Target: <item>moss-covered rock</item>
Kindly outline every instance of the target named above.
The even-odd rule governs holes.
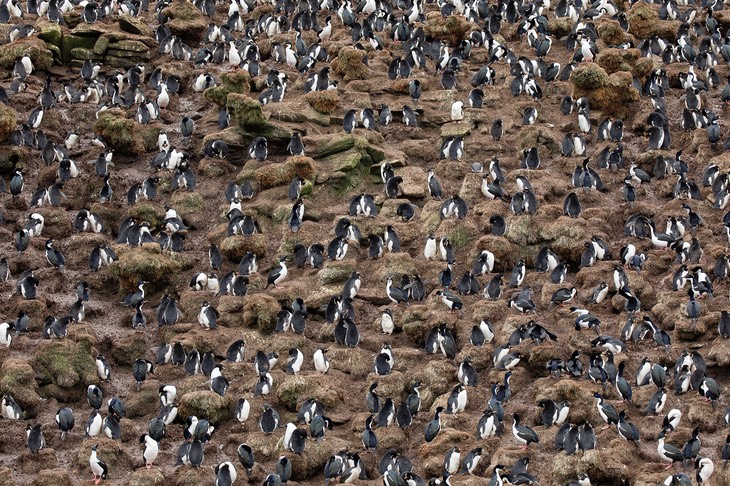
[[[19,359],[9,358],[3,361],[0,371],[0,393],[11,395],[20,406],[25,413],[25,418],[31,418],[36,416],[42,404],[41,398],[38,394],[38,386],[35,380],[35,373],[31,365],[27,361]]]
[[[322,380],[318,375],[288,375],[276,389],[276,395],[279,402],[288,410],[292,412],[296,412],[299,405],[309,398],[315,399],[321,402],[326,410],[330,410],[335,408],[341,404],[344,398],[341,389],[328,384]]]
[[[112,263],[110,267],[110,272],[120,278],[122,285],[125,289],[135,288],[137,283],[140,279],[150,282],[152,288],[160,288],[173,283],[181,269],[181,264],[171,256],[161,253],[159,245],[155,244],[146,244],[138,248],[131,248],[120,255],[118,260]]]
[[[188,226],[195,229],[208,223],[208,219],[205,213],[206,208],[202,194],[195,192],[175,192],[171,198],[171,207],[175,209],[178,214]]]
[[[56,468],[52,469],[42,469],[33,474],[33,479],[32,486],[46,486],[50,485],[59,486],[71,486],[74,484],[67,469],[63,468]],[[86,461],[88,466],[88,456]]]
[[[273,163],[262,166],[253,170],[245,168],[241,171],[237,177],[237,182],[240,183],[246,180],[255,180],[260,190],[268,189],[275,187],[288,185],[293,177],[301,177],[305,179],[311,179],[315,174],[315,163],[312,158],[305,156],[290,156],[282,163]]]
[[[330,115],[336,110],[340,100],[338,93],[334,90],[328,90],[324,91],[317,91],[308,93],[304,96],[304,100],[315,110],[320,113]]]
[[[74,49],[83,48],[92,52],[97,39],[94,37],[67,34],[62,37],[60,47],[64,63],[69,63],[74,58],[73,53]]]
[[[339,133],[341,134],[330,135],[317,139],[314,146],[311,151],[311,155],[316,159],[325,157],[348,150],[354,147],[355,143],[355,137],[350,134]]]
[[[551,34],[557,38],[561,38],[568,35],[572,31],[573,27],[573,23],[571,19],[567,17],[557,17],[553,18],[552,15],[548,20],[548,28]]]
[[[159,225],[162,221],[164,217],[164,214],[158,213],[154,205],[147,202],[143,202],[130,207],[127,212],[127,216],[135,218],[139,223],[146,221],[153,227]]]
[[[636,2],[627,12],[627,17],[629,24],[629,32],[634,35],[637,39],[643,39],[648,38],[653,34],[666,39],[670,42],[675,42],[681,21],[659,20],[658,11],[659,5],[652,5],[642,2]]]
[[[258,259],[266,255],[266,247],[267,239],[265,235],[260,234],[256,234],[251,236],[235,235],[226,238],[221,242],[220,247],[221,253],[230,261],[237,264],[249,251],[257,255]]]
[[[328,436],[326,439],[320,442],[314,441],[308,441],[305,449],[301,455],[290,455],[290,459],[292,463],[292,480],[297,481],[304,481],[317,475],[321,474],[325,464],[334,451],[343,450],[347,449],[348,443],[342,439]]]
[[[356,268],[356,262],[350,258],[345,260],[337,261],[327,261],[321,270],[317,274],[317,276],[321,285],[329,285],[343,283],[347,280]]]
[[[16,124],[16,116],[15,111],[9,108],[5,104],[0,104],[0,142],[4,142],[10,135],[14,131]]]
[[[639,100],[639,93],[632,85],[633,77],[631,72],[619,71],[607,76],[605,70],[594,63],[578,67],[573,73],[573,97],[578,98],[585,95],[590,100],[591,105],[607,115],[625,119],[627,118],[631,109],[636,109],[635,105]]]
[[[172,34],[180,37],[191,46],[200,42],[207,27],[208,21],[201,11],[197,9],[193,3],[183,0],[175,0],[171,5],[161,11],[162,15],[170,18],[166,25],[170,30]]]
[[[348,172],[357,168],[361,165],[363,157],[362,158],[362,153],[356,150],[349,150],[347,151],[331,155],[322,161],[323,164],[328,170],[336,172]]]
[[[161,468],[157,467],[150,468],[152,469],[142,468],[136,469],[131,475],[127,483],[127,486],[161,486],[166,484],[166,479]]]
[[[226,106],[229,93],[239,93],[237,94],[249,93],[251,89],[251,78],[248,72],[244,70],[233,71],[222,75],[217,86],[209,88],[205,91],[204,95],[206,99],[215,103],[221,106]]]
[[[204,418],[214,424],[219,424],[227,421],[230,417],[230,404],[231,400],[230,396],[222,396],[210,390],[200,390],[186,393],[180,398],[179,409],[181,415],[185,417],[195,415],[200,419]]]
[[[119,441],[108,438],[102,435],[92,438],[87,438],[82,442],[77,455],[78,466],[83,469],[88,469],[89,465],[89,457],[93,446],[97,445],[97,457],[105,462],[109,468],[109,479],[120,476],[122,471],[126,471],[132,469],[133,465],[133,460]],[[117,470],[117,474],[113,473]],[[125,427],[122,427],[123,432]]]
[[[119,26],[121,30],[127,32],[148,37],[152,37],[154,33],[150,27],[145,23],[143,19],[120,13],[118,19]]]
[[[38,32],[37,37],[43,40],[47,43],[59,47],[61,46],[62,32],[61,28],[59,24],[45,19],[39,19],[35,26]]]
[[[268,125],[261,108],[261,104],[256,100],[244,94],[230,92],[227,96],[226,105],[229,113],[243,131],[255,133],[265,129]]]
[[[608,73],[599,65],[595,63],[583,63],[574,70],[571,79],[575,87],[582,90],[593,90],[604,87],[608,84]]]
[[[132,473],[126,486],[161,486],[166,484],[166,479],[161,468],[157,467],[150,468],[152,469],[142,468],[137,469]]]
[[[612,46],[621,44],[629,39],[629,37],[617,21],[605,18],[599,20],[597,27],[597,33],[601,40],[608,46]]]
[[[332,61],[331,65],[335,73],[343,77],[343,81],[362,80],[367,79],[369,70],[367,66],[363,63],[366,53],[361,50],[349,47],[341,48],[337,57]]]
[[[243,318],[245,326],[250,328],[254,328],[265,334],[269,334],[273,332],[275,328],[278,313],[281,307],[274,297],[266,294],[258,293],[247,296],[243,309]]]
[[[113,149],[119,154],[133,156],[138,156],[145,153],[145,145],[139,133],[138,126],[133,120],[126,118],[123,111],[117,108],[106,110],[100,114],[93,126],[93,130],[99,135],[103,137],[109,147]]]
[[[596,61],[609,75],[615,72],[622,71],[631,72],[634,76],[643,77],[647,75],[653,68],[653,64],[651,60],[642,57],[640,49],[625,49],[609,48],[601,51],[597,56]]]
[[[479,28],[475,24],[466,20],[463,16],[457,15],[451,15],[447,17],[442,16],[440,12],[429,12],[426,17],[426,21],[424,25],[424,31],[426,35],[434,38],[448,42],[452,47],[456,47],[470,30]]]
[[[205,484],[212,479],[211,471],[205,468],[177,467],[174,473],[170,479],[170,483],[174,486],[198,486],[202,484]],[[240,475],[242,471],[238,473]]]
[[[98,380],[90,343],[87,341],[73,342],[69,340],[59,341],[41,341],[38,346],[33,364],[33,368],[40,380],[40,385],[52,384],[64,389],[75,389],[79,396],[83,395],[86,386]]]
[[[6,147],[0,154],[0,174],[8,174],[16,167],[23,167],[27,158],[27,154],[18,147]],[[9,119],[6,119],[5,123],[9,123]],[[9,133],[5,138],[9,137]]]
[[[145,334],[141,333],[133,333],[127,335],[121,336],[113,341],[113,345],[110,355],[114,363],[123,366],[131,366],[132,362],[146,354],[148,350]],[[120,327],[130,327],[131,317],[128,315],[124,315],[124,321],[120,323]]]
[[[20,59],[23,55],[28,55],[30,58],[36,71],[42,71],[47,69],[53,64],[53,57],[51,52],[46,46],[44,41],[35,37],[28,37],[19,39],[11,43],[0,46],[0,67],[7,69],[12,69],[16,61]]]

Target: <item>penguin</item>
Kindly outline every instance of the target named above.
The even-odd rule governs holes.
[[[289,348],[289,356],[287,360],[287,365],[286,370],[287,374],[292,374],[296,375],[301,369],[303,363],[304,357],[303,353],[299,350],[295,348]]]
[[[65,268],[65,261],[63,256],[58,250],[53,247],[53,239],[48,239],[45,243],[45,247],[46,249],[45,254],[47,262],[52,266],[58,269],[63,272]]]
[[[211,370],[210,377],[210,389],[219,395],[223,397],[229,386],[228,380],[222,375],[222,371],[223,367],[220,363]]]
[[[216,475],[215,486],[230,486],[236,481],[237,477],[237,473],[235,468],[233,464],[229,461],[225,461],[215,466],[214,471]]]
[[[461,100],[457,100],[452,103],[450,115],[453,122],[461,122],[464,118],[464,104]]]
[[[372,429],[373,416],[371,415],[366,418],[365,425],[365,429],[361,435],[361,439],[363,446],[368,452],[377,450],[377,437],[375,433]]]
[[[564,214],[572,218],[576,218],[580,216],[581,212],[582,212],[581,205],[575,192],[570,192],[566,198],[563,205],[563,210]]]
[[[345,114],[343,120],[343,129],[345,133],[350,134],[357,127],[356,110],[354,109],[349,109]]]
[[[97,373],[100,380],[104,381],[108,381],[110,378],[110,368],[106,359],[103,355],[97,355],[95,362]]]
[[[640,441],[640,436],[638,430],[635,425],[630,422],[626,421],[626,416],[625,411],[621,410],[623,411],[619,412],[617,426],[618,434],[622,437],[627,441],[633,441],[638,448]]]
[[[252,475],[255,462],[253,451],[250,445],[243,443],[238,446],[237,450],[237,454],[240,462],[246,472],[248,477]]]
[[[217,320],[220,316],[220,314],[216,308],[211,305],[208,301],[205,301],[201,304],[201,308],[198,315],[198,322],[204,329],[209,330],[217,328]]]
[[[279,267],[272,269],[268,276],[267,281],[266,289],[272,284],[275,288],[279,288],[278,285],[287,277],[288,271],[286,264],[286,256],[279,257]]]
[[[12,328],[14,327],[12,323],[0,323],[0,345],[4,345],[7,348],[9,348],[13,339],[11,332],[15,329]]]
[[[424,430],[424,435],[426,442],[432,442],[437,436],[441,429],[441,415],[445,408],[439,405],[434,412],[434,417],[426,426]]]
[[[416,127],[418,126],[416,117],[416,113],[408,106],[404,105],[402,109],[403,117],[403,122],[405,126]]]
[[[296,131],[293,131],[290,140],[289,144],[287,146],[287,150],[290,155],[304,155],[305,151],[305,146],[301,139],[300,133]]]
[[[202,464],[204,460],[204,452],[203,447],[201,441],[196,437],[190,444],[190,448],[188,454],[189,461],[191,465],[197,469],[199,469]]]
[[[328,359],[326,355],[327,349],[321,348],[314,352],[313,358],[315,369],[318,373],[326,374],[330,368],[330,364]]]
[[[140,391],[141,389],[142,382],[146,381],[148,374],[154,374],[153,369],[153,364],[147,360],[141,358],[136,360],[132,363],[132,367],[134,378],[135,378],[137,391]]]
[[[535,431],[530,428],[526,426],[520,425],[520,416],[517,414],[513,414],[513,425],[512,429],[513,435],[522,445],[522,449],[527,450],[529,444],[534,443],[539,443],[539,438]]]
[[[725,339],[730,338],[730,315],[726,310],[721,311],[720,319],[718,325],[718,333],[721,337]]]
[[[73,411],[69,408],[65,407],[58,410],[55,417],[56,424],[57,424],[61,433],[61,440],[65,440],[68,433],[73,429],[75,422]]]
[[[89,460],[90,467],[93,475],[93,480],[95,485],[97,485],[103,480],[107,479],[108,467],[106,463],[102,460],[97,457],[97,453],[98,445],[94,445],[92,448]]]
[[[159,449],[158,442],[149,435],[144,434],[140,436],[139,442],[145,444],[144,450],[142,455],[143,457],[143,461],[147,469],[151,468],[159,453]]]

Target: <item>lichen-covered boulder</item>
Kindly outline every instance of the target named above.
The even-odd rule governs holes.
[[[257,132],[267,128],[267,122],[263,114],[260,103],[256,100],[244,94],[231,92],[227,95],[226,104],[229,114],[244,131]]]
[[[16,125],[16,116],[15,111],[3,104],[0,104],[0,142],[4,142],[10,135],[15,129]]]
[[[32,486],[46,486],[50,485],[59,486],[72,486],[74,483],[71,478],[69,472],[66,468],[55,468],[53,469],[42,469],[36,473],[33,473],[34,478],[33,479]],[[88,465],[88,456],[87,458],[87,467]]]
[[[632,109],[636,109],[634,104],[639,101],[639,92],[632,86],[633,77],[631,72],[619,71],[608,76],[605,70],[591,62],[587,67],[581,66],[574,71],[572,78],[574,86],[572,96],[576,98],[587,96],[592,106],[607,115],[626,119]]]
[[[259,259],[266,255],[266,250],[267,236],[260,234],[255,234],[251,236],[237,235],[230,236],[224,239],[220,244],[220,252],[230,261],[237,264],[249,251],[254,253]]]
[[[325,285],[341,284],[345,282],[356,268],[356,263],[352,258],[339,261],[327,261],[321,270],[317,274],[320,284]]]
[[[644,77],[652,70],[653,66],[651,59],[643,58],[639,49],[628,49],[608,48],[601,51],[597,56],[596,61],[609,75],[619,71],[627,71],[638,77]]]
[[[349,47],[341,48],[337,57],[333,60],[331,64],[333,72],[343,77],[343,81],[362,80],[367,79],[369,70],[363,61],[366,54],[364,51]]]
[[[42,341],[38,343],[33,362],[33,368],[39,381],[41,395],[52,396],[67,399],[71,397],[79,398],[84,394],[86,386],[98,380],[90,342],[86,341],[75,342],[67,340],[59,341]]]
[[[210,390],[201,390],[185,393],[180,399],[179,410],[181,415],[185,417],[195,415],[200,419],[204,418],[213,424],[219,424],[227,421],[230,417],[230,408],[231,400],[230,396],[222,396]]]
[[[462,16],[458,15],[442,16],[440,12],[429,12],[426,17],[426,21],[424,25],[424,32],[428,36],[448,42],[452,47],[456,47],[465,37],[470,30],[479,28],[473,23],[468,21]]]
[[[330,115],[336,110],[340,100],[338,93],[334,90],[327,90],[323,91],[317,91],[308,93],[304,96],[304,100],[315,110],[320,113]]]
[[[281,307],[277,301],[272,296],[261,293],[248,295],[244,305],[243,312],[243,318],[245,326],[250,328],[254,328],[265,334],[269,334],[273,332],[275,328],[278,313]]]
[[[248,72],[244,70],[239,70],[233,72],[225,73],[221,76],[218,85],[207,89],[204,94],[206,99],[215,103],[220,106],[226,106],[229,93],[237,93],[241,94],[250,92],[251,88],[251,78]]]
[[[595,63],[583,63],[576,68],[573,72],[571,79],[575,88],[583,90],[593,90],[601,88],[608,84],[608,73],[599,65]]]
[[[85,439],[80,446],[77,455],[78,466],[83,469],[88,470],[89,466],[89,459],[93,445],[97,445],[97,457],[105,462],[109,468],[109,473],[110,479],[114,478],[117,474],[121,475],[122,472],[132,469],[133,465],[133,460],[129,454],[119,441],[107,438],[103,434],[99,436]]]
[[[307,399],[311,398],[320,401],[327,411],[335,408],[342,403],[343,399],[342,390],[329,384],[329,382],[325,382],[317,375],[287,375],[281,383],[276,389],[276,396],[279,402],[290,411],[294,412],[298,411],[298,407]]]
[[[161,486],[166,484],[166,479],[161,468],[157,467],[150,468],[152,469],[142,468],[136,469],[132,474],[127,483],[127,486]]]
[[[613,20],[603,17],[605,18],[600,19],[597,25],[597,32],[600,39],[608,46],[613,46],[621,44],[629,39],[629,37],[625,31],[621,27],[618,21]]]
[[[151,38],[154,34],[153,30],[145,23],[143,19],[120,13],[118,19],[119,26],[122,31]]]
[[[161,223],[164,217],[164,213],[159,213],[154,205],[148,202],[143,202],[130,207],[127,211],[127,216],[135,218],[139,222],[148,222],[152,228]]]
[[[134,289],[140,279],[151,283],[150,287],[159,288],[174,282],[177,275],[181,269],[181,264],[176,260],[176,256],[162,253],[158,244],[150,243],[138,248],[129,248],[122,253],[118,253],[119,259],[110,265],[110,272],[120,278],[124,289]]]
[[[281,186],[287,186],[294,177],[301,177],[305,179],[310,179],[315,175],[316,169],[315,161],[311,158],[307,156],[289,156],[283,163],[267,164],[255,169],[244,168],[237,177],[237,182],[242,182],[245,180],[251,180],[255,181],[260,190]]]
[[[171,18],[165,25],[169,28],[172,34],[180,37],[191,46],[196,45],[202,38],[208,24],[208,21],[201,11],[197,9],[193,3],[183,0],[175,0],[171,5],[162,10],[162,15]]]
[[[25,413],[25,418],[32,418],[36,416],[42,404],[41,398],[38,394],[38,385],[35,380],[35,373],[29,362],[21,359],[7,358],[3,362],[0,368],[0,393],[11,395]]]
[[[629,25],[629,32],[634,35],[637,39],[645,39],[650,37],[654,34],[671,42],[676,40],[678,30],[681,23],[679,20],[659,20],[658,10],[660,5],[653,5],[642,2],[637,2],[626,12]]]
[[[145,153],[145,145],[138,130],[138,125],[132,120],[126,118],[124,112],[116,108],[112,108],[100,113],[98,118],[93,126],[94,131],[98,134],[103,137],[109,147],[113,149],[118,153],[131,156],[138,156]]]
[[[26,37],[0,46],[0,67],[7,69],[12,69],[16,61],[20,59],[23,55],[28,55],[30,58],[36,71],[42,71],[48,69],[53,64],[53,57],[51,52],[46,46],[44,41],[35,37]]]

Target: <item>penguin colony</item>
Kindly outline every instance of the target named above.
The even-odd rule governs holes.
[[[125,484],[136,471],[122,469],[106,439],[134,452],[133,468],[158,472],[170,483],[193,470],[217,486],[248,482],[279,485],[292,481],[356,483],[369,481],[391,486],[431,484],[598,484],[725,484],[728,480],[730,408],[724,399],[730,319],[725,294],[730,262],[722,249],[730,242],[728,168],[722,157],[708,161],[730,146],[719,123],[730,93],[723,81],[730,50],[721,2],[643,4],[677,29],[641,38],[632,34],[627,9],[607,0],[594,2],[443,1],[279,2],[264,10],[247,1],[193,3],[210,21],[200,46],[191,46],[168,29],[163,3],[2,1],[0,22],[10,25],[8,43],[35,36],[37,19],[60,23],[75,10],[84,23],[109,24],[122,14],[153,22],[160,55],[125,72],[88,60],[64,82],[34,68],[30,55],[22,53],[5,73],[0,101],[19,112],[37,97],[37,104],[6,140],[33,159],[1,180],[5,235],[0,268],[4,296],[16,306],[61,292],[71,296],[45,316],[4,312],[0,333],[4,359],[21,357],[44,339],[74,340],[82,323],[102,331],[106,315],[128,307],[121,334],[142,336],[149,350],[127,363],[93,352],[97,380],[76,391],[85,401],[46,403],[31,414],[3,383],[2,435],[20,434],[14,423],[23,423],[33,471],[44,469],[42,450],[52,447],[74,480]],[[427,141],[439,162],[422,181],[425,197],[404,197],[403,185],[411,182],[399,163],[379,163],[379,180],[332,203],[344,209],[327,221],[309,215],[305,207],[317,208],[317,189],[308,196],[303,187],[315,181],[295,176],[289,185],[260,192],[254,184],[207,180],[197,169],[202,157],[226,159],[232,150],[224,140],[202,141],[197,112],[165,117],[166,109],[200,97],[229,70],[245,70],[258,82],[260,104],[275,104],[303,92],[348,90],[329,66],[329,48],[345,39],[383,82],[406,79],[402,94],[372,100],[379,109],[343,107],[341,130],[348,134],[376,130],[388,137],[445,124],[457,127],[488,118],[489,141],[519,140],[524,127],[559,124],[565,133],[558,151],[541,142],[518,152],[507,146],[488,156],[467,131]],[[602,49],[637,49],[655,67],[631,83],[640,96],[627,121],[605,115],[591,106],[591,96],[571,98],[572,72],[599,60]],[[226,204],[227,236],[265,234],[277,251],[279,238],[296,241],[285,254],[249,252],[232,266],[215,244],[200,252],[208,227],[194,226],[171,203],[170,192],[194,192],[199,186],[218,195],[204,205]],[[150,165],[119,156],[81,120],[74,120],[72,106],[91,103],[98,112],[121,105],[139,126],[158,123],[161,127]],[[129,294],[111,292],[104,278],[120,254],[151,243],[165,253],[195,255],[189,279],[167,286],[140,279]],[[579,254],[539,242],[535,252],[499,252],[493,247],[542,214],[567,228],[596,218],[624,225],[600,224]],[[225,295],[245,303],[257,294],[271,294],[281,307],[271,336],[227,326],[217,308]],[[253,133],[243,157],[270,165],[307,152],[306,133],[293,132],[286,148],[272,145],[263,134]],[[49,207],[68,214],[72,231],[100,234],[101,240],[80,260],[69,244],[44,235]],[[230,420],[182,414],[185,389],[226,399]],[[90,207],[132,207],[147,200],[165,215],[158,226],[130,216],[108,221]],[[426,21],[454,18],[475,24],[451,44],[426,36]],[[292,208],[281,223],[261,222],[247,207],[259,197],[288,201]],[[349,259],[358,265],[341,288],[311,286],[318,273]],[[129,420],[124,404],[153,385],[157,411]],[[378,260],[408,252],[418,271],[372,275]],[[288,404],[276,390],[291,374],[317,384]],[[65,133],[45,133],[43,118],[56,111],[80,126]],[[161,66],[175,59],[196,70],[188,87],[175,75],[163,76]],[[64,192],[76,178],[96,189],[77,207]],[[487,246],[474,252],[457,238],[470,223]],[[325,403],[319,394],[326,386],[347,389],[340,406]],[[184,292],[205,294],[192,316],[181,311]],[[613,46],[598,35],[608,21],[626,42]],[[203,352],[191,345],[217,333],[230,339]],[[517,117],[505,106],[485,108],[493,94],[522,106]],[[222,129],[231,123],[229,112],[202,103]],[[435,203],[439,222],[428,229],[417,216]],[[364,354],[371,360],[366,373],[348,368],[347,361]],[[57,168],[51,185],[38,181],[41,166]],[[116,158],[148,175],[133,182]],[[573,27],[561,38],[549,27],[559,19]],[[665,294],[675,295],[665,307],[644,303]],[[286,42],[272,41],[269,57],[261,54],[261,44],[284,34]],[[15,483],[32,481],[8,462]],[[433,93],[442,89],[454,102],[434,103]],[[575,456],[567,474],[552,465]],[[637,164],[638,154],[653,150],[651,163]],[[93,169],[75,161],[93,152]],[[476,181],[478,199],[460,189]],[[307,471],[313,448],[323,460]],[[180,335],[162,332],[167,325],[188,330]],[[88,459],[75,464],[79,447]],[[428,323],[421,334],[413,323]]]

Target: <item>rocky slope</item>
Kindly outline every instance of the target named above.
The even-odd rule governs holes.
[[[81,6],[66,14],[64,27],[28,14],[23,22],[35,24],[36,34],[0,46],[8,104],[0,107],[0,133],[5,140],[27,120],[47,79],[58,93],[67,82],[81,89],[80,64],[85,58],[101,63],[100,81],[144,62],[146,77],[159,67],[163,77],[178,76],[182,87],[153,123],[136,122],[137,105],[98,113],[96,104],[63,102],[45,111],[39,129],[58,145],[76,128],[82,141],[69,152],[82,173],[64,184],[61,206],[29,207],[32,192],[57,182],[58,161],[46,167],[37,148],[7,145],[0,152],[0,170],[8,187],[13,169],[22,169],[26,185],[19,197],[1,193],[0,257],[6,257],[12,278],[2,284],[2,321],[13,321],[21,310],[30,316],[29,330],[1,349],[0,390],[21,405],[23,420],[0,420],[0,484],[79,484],[90,479],[88,459],[93,444],[109,467],[108,484],[197,484],[214,482],[213,466],[228,459],[237,466],[240,484],[247,480],[235,453],[241,442],[253,447],[257,463],[248,481],[261,484],[283,454],[292,459],[294,483],[321,484],[326,459],[342,449],[360,453],[367,470],[362,484],[380,484],[379,459],[391,447],[410,459],[420,477],[442,477],[445,452],[457,445],[464,455],[477,446],[485,451],[474,477],[454,475],[451,484],[484,484],[498,463],[510,467],[525,454],[540,485],[563,485],[585,471],[595,484],[659,484],[668,476],[655,449],[663,415],[675,407],[684,413],[680,425],[667,439],[680,447],[698,426],[702,440],[701,455],[714,460],[716,485],[730,480],[722,461],[724,396],[715,408],[694,390],[675,396],[670,378],[666,406],[658,416],[641,413],[656,387],[635,385],[634,377],[644,356],[671,369],[683,350],[700,352],[724,395],[729,384],[727,343],[716,334],[721,311],[727,308],[727,284],[714,281],[714,299],[701,299],[701,315],[693,328],[685,311],[686,293],[671,291],[676,254],[655,250],[650,240],[623,235],[626,218],[640,212],[662,225],[668,216],[684,216],[683,201],[672,198],[675,177],[655,178],[640,187],[633,208],[624,202],[621,191],[630,160],[653,176],[656,158],[681,151],[696,182],[710,161],[728,171],[727,156],[709,146],[705,129],[681,130],[683,102],[679,74],[688,70],[684,62],[665,66],[670,82],[665,98],[672,139],[670,150],[646,150],[651,102],[631,87],[632,76],[642,82],[663,60],[641,58],[639,51],[608,48],[628,40],[637,43],[655,33],[675,41],[679,21],[657,20],[657,6],[640,3],[628,8],[629,33],[607,18],[596,20],[599,54],[592,66],[579,66],[571,81],[540,82],[543,100],[511,95],[509,65],[495,62],[496,84],[484,87],[483,109],[466,108],[463,122],[450,121],[452,101],[467,99],[473,74],[490,59],[486,47],[476,46],[458,74],[458,89],[442,90],[433,59],[413,73],[424,89],[416,105],[408,95],[409,80],[388,80],[387,67],[403,46],[380,33],[385,49],[354,50],[350,32],[334,14],[332,37],[321,44],[330,54],[315,70],[328,65],[337,90],[303,94],[304,76],[270,57],[273,42],[294,41],[294,32],[254,36],[261,55],[261,75],[254,77],[221,63],[199,67],[160,53],[153,32],[159,21],[153,7],[136,18],[117,13],[90,25],[81,20]],[[624,408],[642,436],[638,447],[621,439],[615,427],[597,433],[597,449],[568,455],[553,448],[557,427],[540,426],[539,400],[570,400],[570,423],[603,426],[592,396],[602,388],[586,378],[551,377],[545,362],[580,350],[587,370],[593,331],[576,331],[570,305],[585,306],[602,321],[601,334],[618,337],[627,319],[625,299],[615,292],[612,272],[621,248],[629,243],[648,256],[641,272],[625,270],[645,314],[672,337],[668,351],[646,338],[614,358],[625,365],[637,408],[618,402],[617,390],[610,386],[604,395],[619,410]],[[524,284],[533,290],[537,315],[523,316],[506,304],[517,290],[508,288],[496,302],[477,295],[463,296],[463,311],[453,314],[436,296],[445,262],[425,260],[423,250],[428,234],[449,238],[455,251],[454,280],[470,269],[482,249],[495,254],[494,271],[508,275],[520,259],[528,264]],[[584,157],[561,157],[563,134],[579,131],[577,114],[562,116],[559,105],[565,95],[589,97],[593,130],[585,136],[592,168],[602,149],[616,144],[596,140],[596,126],[607,116],[623,118],[625,169],[599,172],[607,192],[577,191],[583,211],[577,219],[562,214],[573,171]],[[353,195],[372,193],[380,212],[376,218],[350,217],[365,238],[392,225],[400,237],[402,251],[370,260],[367,246],[352,243],[343,261],[326,260],[321,270],[289,264],[289,275],[280,288],[265,288],[268,271],[283,256],[292,257],[294,245],[330,244],[336,222],[346,215]],[[169,425],[154,468],[144,468],[140,438],[159,411],[158,387],[176,385],[180,415],[204,417],[217,426],[200,469],[175,464],[184,426]],[[230,387],[222,399],[210,390],[207,376],[189,376],[181,366],[159,365],[137,392],[131,364],[140,357],[154,362],[159,345],[176,342],[222,360],[229,345],[240,338],[247,343],[244,362],[223,364]],[[502,382],[506,373],[492,366],[492,352],[532,318],[558,337],[538,344],[528,339],[511,349],[524,355],[511,377],[512,396],[505,402],[505,432],[501,437],[477,438],[475,432],[494,382]],[[265,436],[257,425],[265,403],[273,406],[285,422],[295,422],[298,409],[309,397],[320,401],[335,426],[320,443],[309,439],[301,456],[282,450],[283,428]],[[161,171],[158,197],[127,206],[126,190],[154,174],[150,167],[162,129],[172,144],[187,151],[198,182],[194,190],[171,190],[172,172]],[[374,381],[380,396],[401,404],[415,381],[421,381],[422,407],[410,428],[377,427],[378,451],[363,452],[360,437],[368,414],[364,397]],[[208,245],[218,244],[225,258],[219,276],[236,269],[247,251],[257,255],[260,272],[249,276],[248,295],[238,297],[188,289],[192,275],[209,271]],[[133,248],[115,242],[120,222],[129,215],[156,228],[164,222],[166,205],[174,208],[188,227],[182,252],[161,251],[156,242]],[[480,174],[471,172],[471,162],[487,164],[494,155],[500,160],[509,194],[517,193],[516,176],[528,176],[540,205],[536,215],[512,215],[507,203],[482,196]],[[334,343],[334,325],[325,321],[322,310],[354,271],[360,271],[363,285],[353,303],[361,340],[353,349]],[[83,426],[90,413],[85,391],[91,383],[126,403],[121,440],[84,437]],[[728,243],[710,187],[702,187],[702,199],[689,202],[706,223],[695,233],[705,252],[699,263],[709,274]],[[169,29],[197,52],[209,22],[226,22],[228,5],[218,4],[210,20],[188,3],[176,1],[164,10]],[[443,417],[443,428],[434,442],[424,443],[423,429],[457,383],[457,367],[468,356],[479,374],[479,386],[469,389],[466,411]],[[244,213],[257,219],[260,234],[227,236],[227,182],[251,182],[256,196],[242,203]],[[435,4],[427,4],[418,26],[454,47],[479,27],[458,16],[442,18]],[[42,340],[44,317],[67,315],[82,280],[92,288],[83,322],[70,324],[65,340]],[[385,292],[388,275],[398,282],[404,273],[427,280],[425,301],[395,306]],[[391,125],[342,133],[345,112],[388,105],[394,114]],[[427,172],[433,166],[447,198],[456,193],[469,205],[465,219],[439,217],[442,202],[428,197]],[[100,202],[101,181],[90,164],[102,151],[90,141],[93,131],[114,148],[110,202]],[[274,332],[278,312],[301,297],[312,313],[302,334]],[[279,353],[269,396],[252,396],[258,379],[252,366],[257,350]],[[456,336],[455,360],[423,351],[426,334],[441,322]],[[147,280],[146,329],[132,330],[132,311],[120,303],[140,279]],[[300,230],[293,234],[287,223],[292,204],[286,193],[293,176],[304,177],[305,218]],[[557,285],[533,266],[542,247],[549,247],[568,267],[567,282]],[[270,68],[289,75],[285,101],[260,106],[257,101]],[[546,60],[567,64],[573,55],[557,37],[569,34],[573,22],[555,18],[547,13],[554,41]],[[183,317],[177,324],[157,328],[154,309],[164,292],[178,300]],[[16,252],[15,237],[33,211],[44,216],[45,228],[22,253]],[[584,243],[597,235],[608,243],[612,257],[579,269]],[[539,434],[540,442],[524,453],[510,431],[514,412]],[[35,65],[24,92],[9,93],[14,62],[26,53]],[[102,217],[107,228],[100,234],[74,232],[73,219],[82,207]],[[497,38],[519,55],[535,56],[514,25],[504,22]],[[110,243],[120,260],[93,273],[87,265],[93,247]],[[399,198],[386,199],[379,173],[387,161],[403,179]],[[396,365],[388,376],[376,376],[372,364],[384,341],[392,345]],[[447,136],[464,136],[463,160],[439,160],[439,145]],[[40,280],[37,299],[25,300],[15,289],[16,278],[28,269]],[[203,300],[208,300],[221,312],[217,330],[203,330],[196,319]],[[41,423],[47,445],[36,456],[26,449],[25,426]],[[470,344],[471,329],[483,319],[491,321],[496,338],[481,348]],[[53,418],[60,407],[72,408],[77,425],[63,442]],[[44,243],[50,237],[67,260],[63,273],[46,263]],[[260,134],[268,138],[269,156],[265,161],[249,160],[248,143]],[[212,140],[224,140],[230,148],[227,159],[205,158],[202,147]],[[542,161],[539,170],[519,169],[523,150],[537,146]],[[570,304],[548,307],[555,290],[575,286],[579,293]],[[286,374],[286,357],[293,346],[304,354],[304,365],[297,375]],[[312,357],[317,348],[327,348],[332,369],[325,375],[315,372]],[[293,130],[302,132],[306,156],[291,156],[285,151]],[[202,93],[192,91],[193,80],[208,71],[219,85]],[[251,402],[251,415],[243,425],[234,420],[236,403],[242,396]],[[381,334],[380,315],[389,308],[399,331],[388,337]],[[101,353],[111,365],[111,380],[100,381],[93,360]],[[418,110],[418,127],[405,127],[399,114],[406,103]],[[720,86],[702,95],[709,110],[721,113]],[[503,236],[491,235],[490,216],[503,215],[509,228]],[[603,281],[612,289],[603,304],[590,304],[591,293]],[[396,216],[397,205],[407,201],[418,207],[411,222]],[[196,127],[188,144],[179,131],[183,115],[192,118]],[[523,110],[535,106],[539,113],[536,125],[522,126]],[[489,131],[496,117],[504,121],[504,137],[494,142]],[[220,129],[217,122],[221,105],[231,113],[231,127]],[[255,20],[273,9],[264,4],[243,17]],[[141,89],[150,100],[158,95],[145,81]],[[714,13],[724,31],[729,23],[723,12]],[[715,68],[721,79],[729,73],[723,61]],[[494,274],[476,277],[482,289]],[[311,44],[317,33],[305,30],[302,35]],[[330,11],[317,13],[321,25]]]

